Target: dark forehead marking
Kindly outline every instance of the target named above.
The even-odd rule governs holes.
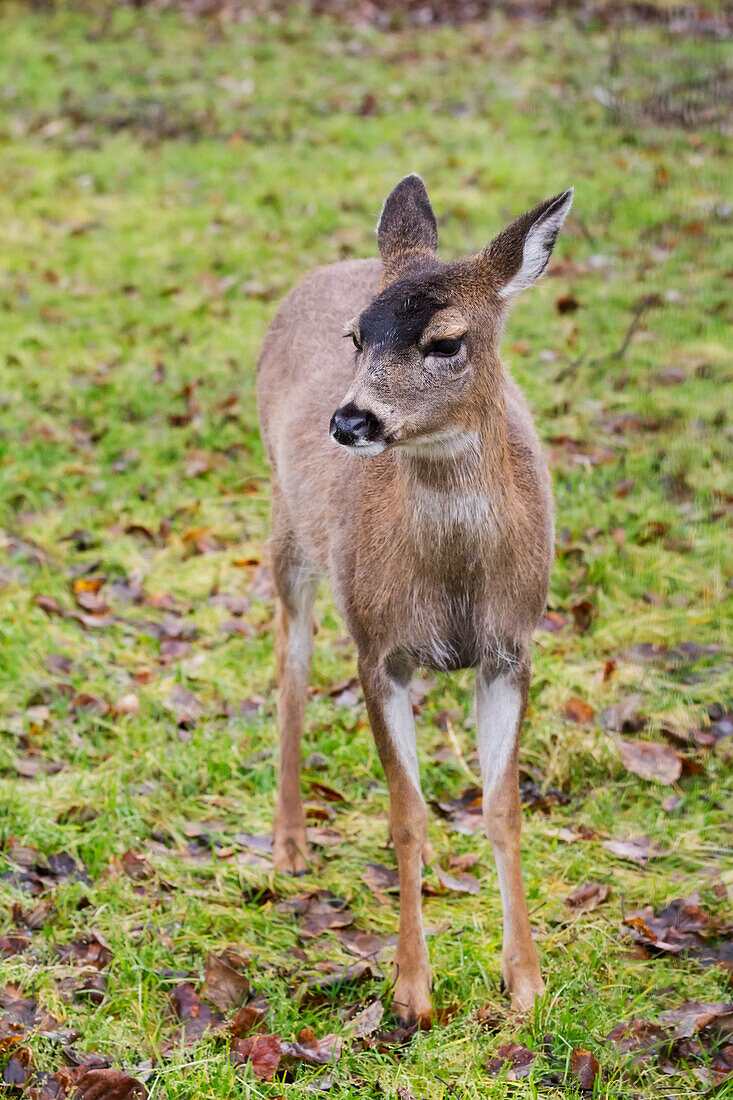
[[[414,346],[433,315],[448,304],[437,295],[434,288],[408,281],[401,281],[388,286],[359,317],[360,338],[363,344],[372,347],[388,347],[392,350],[399,351]]]

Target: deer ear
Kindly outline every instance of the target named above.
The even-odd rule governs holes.
[[[509,299],[534,283],[545,271],[558,234],[572,203],[573,188],[569,188],[561,194],[541,204],[512,222],[484,251],[482,255],[489,268],[500,298]]]
[[[379,252],[385,265],[393,266],[396,258],[412,251],[435,252],[438,244],[437,223],[423,181],[419,175],[411,174],[402,179],[390,193],[385,201],[376,229]]]

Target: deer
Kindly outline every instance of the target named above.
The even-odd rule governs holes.
[[[403,1024],[427,1023],[431,1016],[431,970],[421,916],[422,865],[431,859],[426,805],[421,790],[410,684],[415,671],[475,669],[477,749],[483,787],[482,816],[495,860],[503,915],[501,977],[516,1011],[530,1011],[544,988],[530,925],[520,859],[519,734],[528,701],[531,637],[544,613],[554,546],[553,500],[549,473],[527,402],[501,361],[499,347],[509,303],[543,274],[573,198],[572,187],[517,218],[476,254],[450,263],[439,259],[436,218],[420,175],[403,178],[385,200],[376,230],[379,258],[346,260],[315,269],[286,297],[265,337],[257,365],[257,396],[262,439],[272,472],[270,546],[276,605],[277,718],[280,746],[273,838],[274,868],[296,875],[307,871],[310,861],[301,788],[301,747],[313,645],[313,606],[320,580],[325,576],[355,645],[359,680],[388,789],[390,833],[399,868],[399,923],[393,976],[392,1009]]]

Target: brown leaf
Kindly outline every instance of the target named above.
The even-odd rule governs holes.
[[[247,977],[240,972],[237,964],[244,961],[233,953],[225,951],[219,956],[210,953],[207,957],[202,997],[224,1012],[239,1008],[250,992],[250,983]]]
[[[381,864],[367,863],[361,879],[372,891],[386,893],[399,893],[399,874],[396,868],[387,867]]]
[[[186,1046],[196,1042],[210,1028],[219,1026],[223,1019],[220,1013],[213,1012],[203,1001],[190,983],[184,982],[177,986],[172,992],[170,998],[170,1006],[173,1014],[183,1022],[182,1032]],[[169,1047],[173,1047],[177,1045],[175,1037]]]
[[[523,1045],[513,1042],[509,1042],[499,1046],[496,1056],[490,1060],[487,1066],[487,1071],[491,1077],[503,1076],[506,1069],[505,1080],[510,1081],[517,1081],[528,1076],[531,1072],[533,1064],[536,1058],[536,1054]]]
[[[310,1028],[305,1027],[299,1033],[295,1043],[282,1043],[282,1051],[283,1055],[293,1059],[304,1060],[311,1063],[323,1065],[334,1063],[340,1059],[342,1047],[342,1037],[334,1034],[327,1035],[321,1039],[317,1038]]]
[[[152,870],[148,862],[142,854],[128,850],[121,856],[121,864],[126,874],[131,878],[138,881],[151,878]]]
[[[587,825],[581,823],[576,827],[570,827],[566,826],[561,828],[557,835],[559,839],[566,843],[574,843],[586,840],[594,840],[598,838],[598,834]]]
[[[192,726],[204,711],[200,701],[193,692],[185,688],[180,684],[176,684],[169,698],[163,705],[172,712],[178,725],[183,726]]]
[[[642,694],[635,693],[622,699],[617,703],[605,709],[601,714],[600,721],[602,727],[611,732],[638,732],[646,726],[646,719],[639,714],[639,707],[644,703]]]
[[[561,315],[574,312],[580,308],[580,303],[572,294],[560,295],[556,300],[556,306],[557,312]]]
[[[693,1000],[688,1000],[676,1009],[670,1010],[660,1014],[660,1022],[665,1026],[675,1026],[674,1038],[684,1038],[691,1037],[714,1021],[724,1021],[728,1028],[733,1024],[733,1002],[700,1002]]]
[[[310,780],[309,787],[312,792],[328,802],[346,802],[345,796],[336,790],[316,780]]]
[[[568,619],[558,611],[548,610],[539,625],[539,629],[551,633],[560,633],[567,625]]]
[[[0,957],[7,958],[18,954],[22,954],[31,944],[30,938],[19,934],[11,934],[6,936],[0,936]]]
[[[619,748],[624,766],[630,771],[644,779],[667,785],[674,784],[680,778],[682,771],[682,758],[669,746],[661,743],[641,741],[635,742],[620,737],[615,739]]]
[[[571,607],[571,612],[575,628],[580,633],[586,633],[591,624],[595,610],[594,606],[586,599],[577,603]]]
[[[101,970],[108,966],[114,956],[109,946],[104,939],[94,932],[90,932],[77,938],[69,945],[60,945],[56,947],[57,954],[70,965],[79,966],[89,966]]]
[[[140,703],[138,695],[134,693],[128,693],[119,698],[113,705],[113,710],[115,714],[122,715],[131,715],[139,713],[140,707]]]
[[[623,840],[612,839],[603,842],[603,847],[615,855],[637,863],[643,867],[651,858],[659,858],[669,854],[670,849],[662,849],[656,844],[652,844],[650,836],[642,836]]]
[[[276,908],[278,912],[294,912],[306,918],[299,928],[299,936],[307,938],[313,938],[332,928],[344,928],[353,924],[354,914],[346,908],[346,902],[325,890],[320,890],[305,894],[297,895],[279,904]]]
[[[393,934],[382,936],[366,932],[346,929],[338,931],[337,936],[346,951],[363,959],[377,960],[387,951],[396,945],[397,936]]]
[[[435,873],[441,884],[445,889],[457,893],[464,893],[475,895],[480,892],[480,885],[477,879],[469,873],[464,872],[454,876],[444,870],[437,864],[435,868]]]
[[[674,900],[656,915],[652,906],[649,905],[627,914],[624,919],[624,923],[634,930],[636,941],[661,952],[676,954],[683,950],[701,949],[705,943],[705,938],[713,923],[711,917],[702,910],[694,899],[679,899]]]
[[[610,893],[610,888],[604,884],[589,882],[580,886],[565,899],[565,904],[582,912],[593,910],[607,899]]]
[[[49,615],[55,615],[61,617],[65,617],[65,611],[55,598],[47,596],[38,593],[34,598],[34,603]]]
[[[616,1025],[607,1037],[606,1042],[614,1043],[617,1047],[620,1054],[626,1054],[633,1053],[637,1055],[637,1060],[644,1060],[643,1055],[647,1055],[669,1043],[669,1038],[665,1030],[660,1026],[642,1018],[635,1017],[628,1021],[623,1021]]]
[[[563,713],[568,720],[578,724],[589,724],[593,719],[595,713],[592,707],[585,701],[577,697],[573,697],[564,704]]]
[[[236,1066],[249,1062],[255,1075],[259,1080],[272,1081],[279,1066],[282,1057],[280,1037],[275,1035],[263,1035],[261,1036],[233,1039],[230,1048],[230,1061]]]
[[[228,1024],[227,1029],[233,1036],[240,1037],[253,1030],[263,1021],[267,1013],[268,1007],[267,1002],[261,999],[252,1001],[240,1008]]]
[[[3,1070],[2,1080],[4,1085],[16,1088],[19,1088],[25,1085],[30,1074],[31,1060],[31,1054],[29,1049],[24,1047],[19,1047],[13,1053],[10,1059]]]
[[[148,1094],[146,1089],[142,1082],[122,1071],[112,1068],[87,1069],[75,1084],[71,1094],[71,1100],[145,1100]]]
[[[571,1071],[582,1090],[592,1090],[600,1069],[599,1062],[593,1053],[583,1048],[573,1048],[571,1055]]]
[[[380,1024],[384,1013],[384,1007],[381,1000],[377,999],[369,1004],[352,1018],[350,1024],[353,1038],[362,1038],[371,1034],[376,1031]]]

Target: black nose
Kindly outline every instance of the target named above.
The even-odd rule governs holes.
[[[380,420],[368,410],[360,410],[352,402],[335,411],[331,419],[330,430],[331,437],[342,445],[351,446],[363,441],[372,442],[383,438],[383,426]]]

